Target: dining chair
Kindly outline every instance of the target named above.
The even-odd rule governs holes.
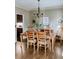
[[[53,34],[53,30],[49,28],[50,29],[44,29],[44,33],[45,31],[47,36],[48,34],[50,36],[52,32]]]
[[[54,33],[51,33],[52,45],[52,52],[54,52],[55,43],[56,37],[56,33],[52,32]]]
[[[47,39],[46,34],[46,32],[38,32],[37,37],[37,52],[39,49],[39,47],[44,46],[45,47],[45,51],[46,53],[46,48],[49,47],[50,49],[50,39]]]
[[[28,33],[27,31],[27,47],[28,49],[30,44],[34,46],[34,52],[35,50],[35,46],[36,40],[34,36],[34,32],[33,31],[29,31]]]
[[[27,38],[26,33],[28,32],[25,32],[20,34],[21,45],[22,47],[22,42],[26,40]]]

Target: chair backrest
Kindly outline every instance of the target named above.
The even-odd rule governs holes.
[[[28,39],[29,39],[33,40],[34,38],[34,32],[29,31],[28,33],[27,31],[27,35]]]
[[[44,29],[44,32],[46,32],[46,35],[51,35],[51,29]]]
[[[50,35],[51,30],[49,29],[41,29],[42,32],[46,32],[46,35]]]
[[[46,40],[46,32],[38,32],[38,36],[37,34],[38,38],[37,40]]]
[[[45,29],[43,30],[47,33],[45,34],[49,34],[50,29],[49,31],[49,29]]]

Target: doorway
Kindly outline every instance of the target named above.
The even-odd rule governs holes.
[[[20,39],[20,35],[23,31],[23,15],[20,14],[16,14],[16,26],[15,24],[16,30],[16,41],[22,41]]]

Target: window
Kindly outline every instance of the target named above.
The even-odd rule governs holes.
[[[43,17],[43,25],[49,25],[49,18],[47,17]]]

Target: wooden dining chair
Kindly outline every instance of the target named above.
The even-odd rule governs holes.
[[[34,46],[34,50],[35,50],[35,46],[36,40],[34,36],[34,32],[29,31],[28,33],[27,31],[27,47],[28,49],[30,44]]]
[[[22,42],[26,40],[27,38],[26,33],[28,32],[25,32],[20,34],[21,46],[22,48]]]
[[[40,46],[44,46],[45,47],[45,51],[46,53],[46,48],[49,47],[50,49],[50,39],[47,39],[46,34],[46,32],[38,32],[37,37],[37,51],[38,51]]]
[[[51,35],[52,43],[52,52],[54,52],[55,43],[56,39],[56,33],[52,33]]]

